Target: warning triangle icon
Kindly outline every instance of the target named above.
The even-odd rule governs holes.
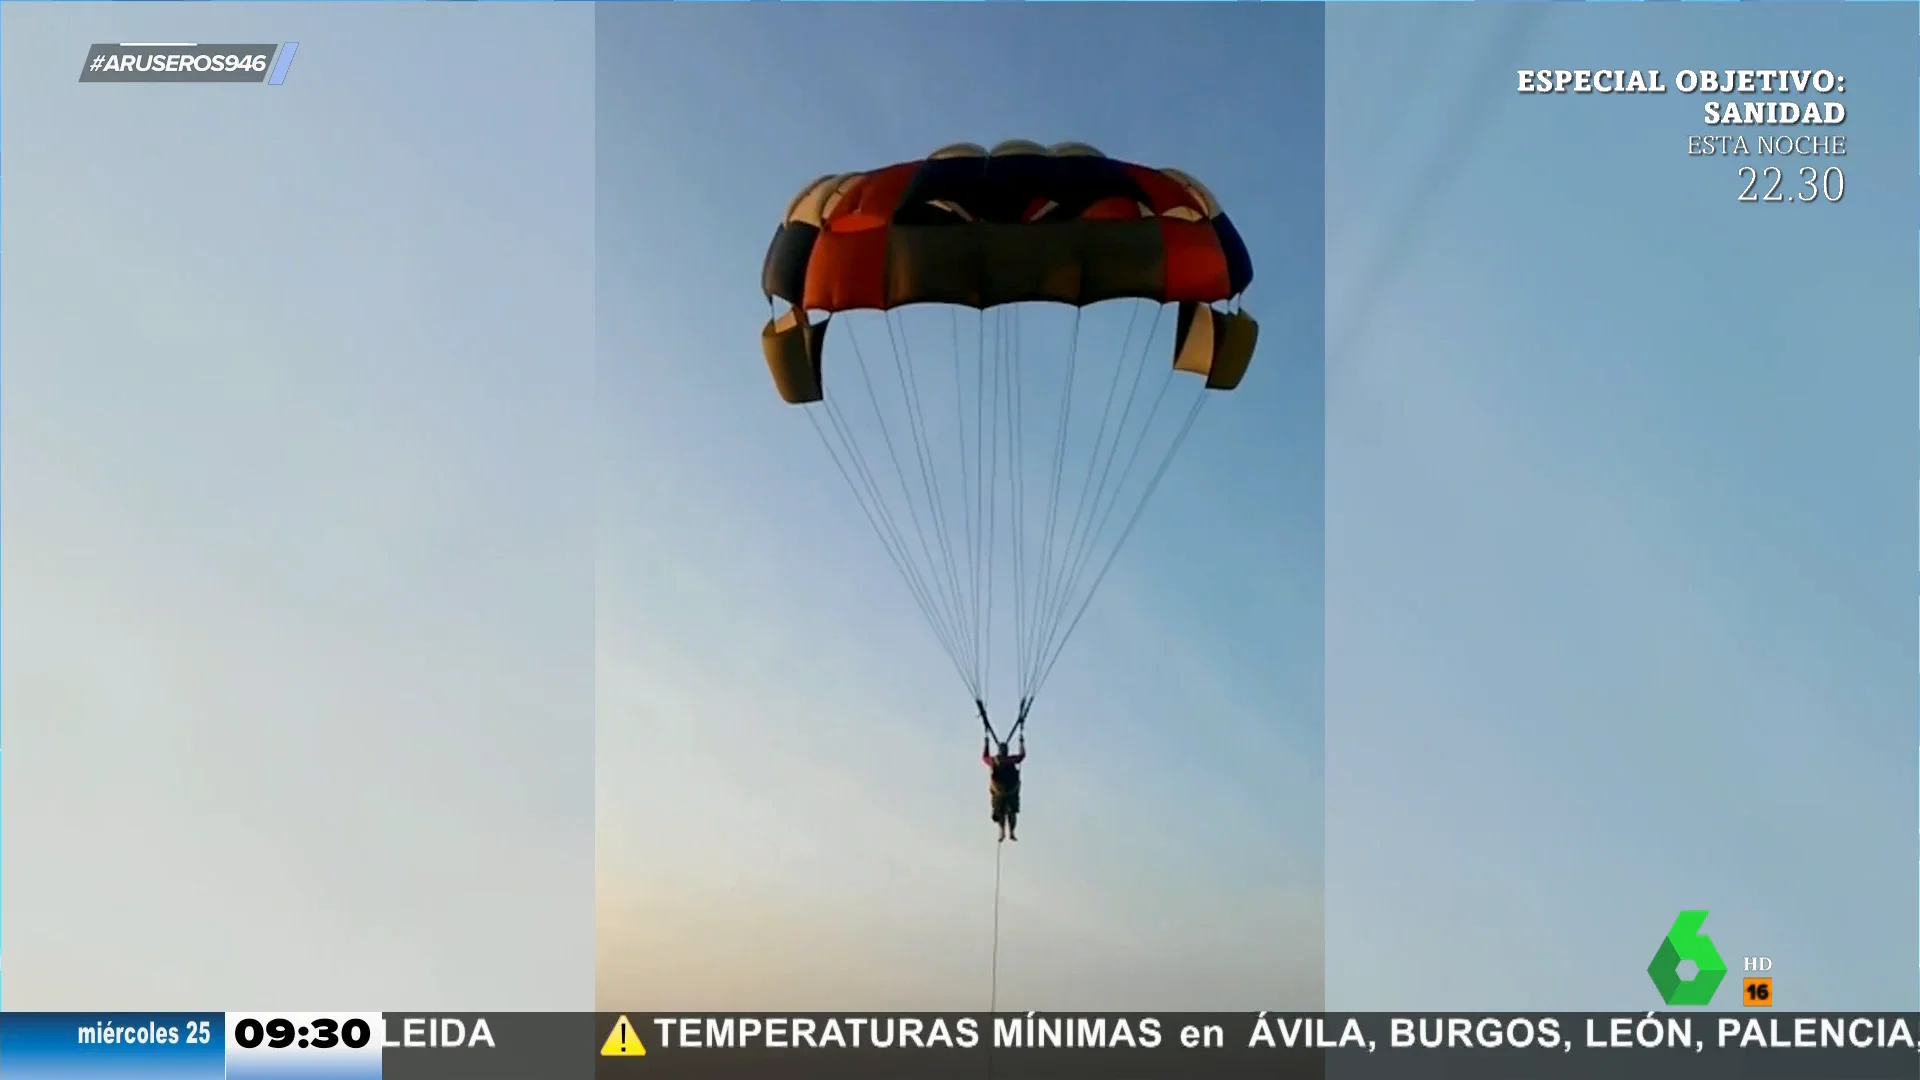
[[[647,1052],[645,1047],[628,1017],[622,1014],[617,1020],[611,1032],[603,1044],[600,1054],[604,1057],[632,1057],[645,1056]]]

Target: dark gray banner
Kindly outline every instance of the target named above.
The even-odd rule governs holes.
[[[386,1036],[381,1076],[388,1080],[591,1080],[604,1027],[611,1029],[614,1016],[604,1021],[588,1013],[388,1013],[384,1014]]]
[[[388,1034],[382,1073],[391,1080],[463,1080],[534,1076],[555,1080],[867,1080],[977,1080],[990,1070],[994,1080],[1233,1080],[1253,1077],[1347,1080],[1423,1078],[1618,1080],[1809,1078],[1830,1080],[1920,1080],[1920,1014],[1790,1014],[1758,1009],[1740,1013],[1508,1014],[611,1014],[385,1014]]]
[[[80,82],[181,82],[258,83],[266,81],[279,44],[133,43],[115,44],[91,44],[80,74]]]

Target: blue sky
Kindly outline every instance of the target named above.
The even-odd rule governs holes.
[[[1915,12],[1890,5],[1344,6],[1328,10],[1327,758],[1329,1007],[1606,1008],[1659,1003],[1643,970],[1677,910],[1701,906],[1724,956],[1772,955],[1781,1005],[1805,1009],[1913,1008],[1915,911],[1914,620],[1905,588],[1915,552],[1914,399]],[[1514,91],[1518,67],[1727,68],[1761,63],[1830,68],[1846,76],[1848,157],[1842,203],[1796,206],[1739,203],[1741,160],[1686,157],[1686,136],[1705,132],[1698,97],[1523,97]]]
[[[971,705],[802,414],[779,403],[758,353],[760,257],[788,200],[817,175],[917,157],[951,141],[1086,141],[1118,157],[1187,169],[1214,189],[1246,236],[1258,269],[1247,307],[1263,320],[1262,350],[1242,390],[1211,404],[1072,641],[1034,713],[1022,842],[1006,856],[999,1002],[1004,1007],[1274,1007],[1320,1000],[1320,44],[1317,9],[713,8],[601,8],[598,113],[601,404],[599,996],[605,1006],[981,1007],[988,1003],[994,849]]]
[[[590,1006],[592,858],[592,11],[564,5],[7,5],[4,17],[4,509],[5,1003],[13,1009],[290,1007],[576,1009]],[[88,43],[123,41],[302,42],[284,86],[75,84]]]

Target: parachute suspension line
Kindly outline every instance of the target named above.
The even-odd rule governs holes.
[[[1041,581],[1041,589],[1033,601],[1035,611],[1039,611],[1039,625],[1048,626],[1044,613],[1053,607],[1051,598],[1062,586],[1062,572],[1066,558],[1056,562],[1050,553],[1046,556],[1046,580]],[[1020,684],[1021,700],[1025,701],[1033,683],[1033,670],[1036,655],[1027,655],[1023,661]],[[1091,472],[1106,436],[1106,414],[1100,417],[1100,430],[1094,434],[1094,449],[1087,459],[1087,468]],[[1079,526],[1079,507],[1075,507],[1062,550],[1071,552]],[[1069,384],[1068,405],[1062,405],[1062,429],[1060,433],[1061,444],[1066,444],[1066,421],[1071,400],[1071,384]],[[1066,454],[1056,461],[1056,486],[1066,471]],[[1133,318],[1127,321],[1127,340],[1133,340]],[[1114,386],[1119,386],[1119,366],[1114,369]],[[1112,407],[1114,396],[1111,389],[1108,393],[1108,407]],[[1079,338],[1079,325],[1075,324],[1075,349]],[[1117,355],[1123,357],[1127,351],[1124,343]],[[1074,502],[1085,502],[1085,487],[1080,499]],[[1135,320],[1139,315],[1139,309],[1135,309]],[[1051,508],[1058,513],[1057,503]]]
[[[996,350],[992,380],[987,377],[987,349],[985,312],[978,312],[977,316],[976,361],[979,381],[983,391],[991,387],[991,403],[983,392],[976,402],[976,416],[991,417],[991,428],[984,422],[978,422],[976,446],[984,444],[986,451],[986,478],[976,495],[983,502],[985,519],[982,546],[984,550],[983,611],[983,686],[990,689],[993,657],[993,635],[996,588],[995,555],[997,548],[998,489],[1001,413],[1000,402],[1005,381],[1001,355]]]
[[[991,691],[993,658],[993,600],[992,555],[995,536],[993,516],[997,500],[993,498],[998,446],[987,430],[990,411],[997,429],[997,381],[991,385],[996,398],[990,406],[984,316],[976,310],[976,331],[972,379],[971,442],[969,438],[967,384],[958,310],[948,311],[954,364],[956,428],[960,450],[962,513],[966,529],[965,548],[970,624],[979,685],[986,691]]]
[[[960,500],[964,529],[963,546],[969,588],[967,592],[971,646],[978,668],[976,675],[984,694],[990,691],[990,681],[986,673],[988,660],[982,636],[978,542],[979,516],[976,512],[980,469],[969,461],[965,377],[962,364],[958,311],[949,308],[954,385],[955,430],[959,446]],[[980,392],[975,388],[976,408]]]
[[[1063,631],[1071,605],[1078,599],[1083,610],[1097,589],[1099,580],[1083,592],[1079,587],[1085,572],[1123,499],[1157,417],[1174,383],[1175,374],[1168,370],[1141,424],[1140,432],[1116,478],[1113,472],[1126,426],[1138,405],[1148,367],[1153,334],[1166,310],[1161,307],[1143,346],[1111,454],[1107,455],[1096,489],[1083,542],[1072,556],[1073,562],[1067,576],[1069,587],[1058,595],[1056,605],[1049,613],[1049,640],[1040,646],[1030,673],[1030,694],[1036,694],[1050,667],[1049,656],[1057,656],[1071,630]],[[1178,433],[1161,463],[1160,472],[1169,464],[1185,436]],[[1150,487],[1135,506],[1135,518],[1151,496]],[[1117,555],[1126,537],[1124,533],[1113,543],[1109,555]]]
[[[1155,472],[1142,497],[1090,587],[1084,594],[1079,607],[1054,646],[1050,656],[1042,669],[1039,681],[1043,683],[1057,662],[1062,649],[1090,605],[1093,596],[1111,568],[1126,540],[1144,512],[1148,503],[1191,430],[1206,401],[1206,391],[1202,390],[1190,407],[1172,446]]]
[[[1020,663],[1023,710],[1028,660],[1040,635],[1036,607],[1031,601],[1044,575],[1044,562],[1034,565],[1037,554],[1028,543],[1034,532],[1027,521],[1031,510],[1029,494],[1028,423],[1025,406],[1025,357],[1020,341],[1022,323],[1017,310],[1007,317],[1011,325],[1009,336],[1009,362],[1012,372],[1009,418],[1011,469],[1015,482],[1013,497],[1014,521],[1011,542],[1017,568],[1014,597],[1019,634],[1016,650]]]
[[[967,604],[958,583],[951,536],[946,519],[946,509],[932,460],[931,439],[912,359],[902,336],[895,332],[892,312],[885,312],[883,317],[901,390],[909,432],[912,438],[929,520],[933,527],[933,546],[939,550],[940,563],[932,569],[943,581],[954,621],[956,641],[962,652],[968,672],[968,686],[978,685],[977,662],[971,649],[971,636],[968,632]]]
[[[836,405],[827,414],[849,444],[856,448],[849,453],[860,470],[871,500],[892,539],[896,562],[935,636],[964,684],[968,678],[961,648],[957,638],[957,628],[941,606],[940,598],[922,570],[900,525],[898,512],[890,506],[871,467],[859,452],[852,427]]]
[[[1030,621],[1036,632],[1035,644],[1046,639],[1045,623],[1040,620],[1044,602],[1056,576],[1054,553],[1059,523],[1062,481],[1065,473],[1078,364],[1083,308],[1074,308],[1072,337],[1067,347],[1066,369],[1054,435],[1052,461],[1049,470],[1048,493],[1045,505],[1047,518],[1041,543],[1039,573],[1035,591],[1032,595],[1033,611]],[[1030,658],[1023,666],[1023,674],[1031,674]]]
[[[1026,598],[1029,594],[1026,541],[1027,492],[1025,463],[1024,397],[1020,352],[1018,348],[1019,311],[997,308],[997,347],[1000,368],[1007,372],[1006,413],[1007,417],[1011,498],[1011,556],[1013,576],[1013,601],[1017,658],[1024,662],[1032,632]]]
[[[833,427],[842,440],[859,483],[848,477],[864,509],[872,508],[869,517],[933,631],[965,685],[978,697],[983,695],[969,665],[953,602],[941,586],[923,523],[883,409],[857,334],[849,325],[847,337],[876,425],[906,505],[906,516],[913,529],[915,543],[910,542],[882,490],[883,485],[861,451],[855,429],[831,397],[822,403]],[[925,562],[914,555],[916,545]]]
[[[1039,529],[1038,553],[1024,542],[1030,535],[1022,519],[1030,512],[1018,464],[1014,468],[1013,529],[1020,667],[1019,712],[1012,731],[1020,731],[1038,694],[1190,432],[1206,394],[1201,392],[1157,464],[1143,460],[1160,414],[1178,376],[1168,369],[1150,406],[1143,409],[1154,341],[1168,306],[1154,304],[1155,315],[1141,335],[1141,310],[1134,307],[1112,367],[1096,431],[1079,433],[1078,443],[1092,439],[1084,466],[1074,465],[1079,490],[1071,492],[1066,472],[1076,439],[1070,430],[1076,382],[1100,382],[1078,377],[1081,323],[1077,311],[1058,428],[1054,431],[1045,529]],[[1026,425],[1019,400],[1010,404],[1010,453],[1015,463],[1023,460]],[[1145,473],[1151,476],[1136,496],[1134,481]],[[1117,518],[1125,522],[1116,535],[1111,529]]]
[[[1153,317],[1133,305],[1116,349],[1095,324],[1074,307],[1069,340],[1054,345],[1059,330],[1047,323],[1045,351],[1063,350],[1065,372],[1030,362],[1023,346],[1031,328],[1023,305],[976,310],[971,344],[956,312],[926,341],[912,341],[909,311],[881,312],[898,386],[882,386],[884,361],[869,361],[860,324],[844,322],[848,349],[863,389],[830,397],[804,410],[888,557],[970,695],[988,734],[997,738],[986,706],[997,662],[995,618],[1000,589],[1012,588],[1012,646],[1008,656],[1018,673],[1018,711],[1004,739],[1022,732],[1031,707],[1188,435],[1207,392],[1202,391],[1169,445],[1157,425],[1178,376],[1169,369],[1155,394],[1149,386],[1156,337],[1169,305],[1153,304]],[[917,364],[940,366],[938,337],[950,340],[954,405],[939,403],[947,378]],[[941,459],[958,445],[958,467]],[[1038,485],[1042,454],[1048,474],[1044,489]],[[1011,573],[1002,574],[999,562],[1011,558]]]
[[[943,586],[927,535],[927,522],[922,521],[920,508],[911,488],[891,430],[888,424],[856,333],[850,327],[848,336],[874,416],[893,466],[893,470],[915,532],[921,554],[925,561],[926,576],[921,579],[943,622],[945,640],[953,653],[953,659],[962,672],[962,678],[971,686],[972,682],[958,630],[960,624],[954,605],[954,599]],[[916,574],[922,568],[915,562]]]
[[[964,681],[966,673],[939,617],[905,550],[905,543],[884,502],[880,499],[870,471],[851,445],[853,440],[842,417],[826,402],[828,419],[849,447],[848,454],[854,468],[850,470],[812,408],[805,410],[809,420],[841,475],[847,482],[863,514],[874,531],[888,557],[907,585],[910,593],[957,672]],[[854,477],[855,472],[860,475],[866,489]]]
[[[1061,559],[1049,561],[1050,580],[1035,599],[1038,624],[1045,628],[1041,638],[1024,657],[1021,691],[1023,701],[1030,701],[1038,692],[1039,673],[1049,644],[1072,598],[1084,558],[1079,549],[1098,540],[1098,532],[1087,530],[1101,504],[1105,483],[1126,432],[1126,423],[1148,366],[1148,356],[1163,307],[1155,304],[1156,316],[1142,341],[1131,394],[1116,426],[1113,422],[1113,406],[1125,376],[1141,308],[1135,305],[1120,347],[1117,351],[1099,426],[1089,457]],[[1093,475],[1104,458],[1106,465],[1097,490]],[[1107,446],[1107,430],[1113,427],[1113,445]]]
[[[934,534],[934,546],[940,552],[940,564],[934,568],[935,575],[944,575],[946,591],[957,632],[955,637],[962,650],[970,688],[979,686],[980,663],[968,620],[969,600],[962,593],[958,563],[948,520],[946,503],[935,464],[933,446],[911,349],[905,338],[904,330],[896,331],[893,311],[883,315],[906,410],[908,423]]]

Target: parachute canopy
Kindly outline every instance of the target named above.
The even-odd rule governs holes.
[[[1146,484],[1129,487],[1174,372],[1196,375],[1207,390],[1228,391],[1240,385],[1254,352],[1258,325],[1236,305],[1254,275],[1247,247],[1211,192],[1184,171],[1120,162],[1085,144],[1012,141],[992,148],[958,143],[914,161],[818,178],[794,197],[768,248],[760,278],[773,314],[762,332],[762,349],[778,392],[788,404],[820,407],[813,423],[978,704],[986,696],[994,595],[1011,588],[1019,661],[1021,718],[1199,410],[1198,396]],[[829,342],[829,322],[862,311],[884,326],[898,380],[882,391],[857,340]],[[1150,410],[1140,402],[1146,368],[1128,368],[1136,336],[1150,342],[1169,304],[1178,310],[1171,329],[1172,368]],[[1072,329],[1057,361],[1033,362],[1028,308],[1071,308]],[[1081,310],[1134,300],[1125,333],[1086,336]],[[903,309],[921,304],[945,311],[933,336],[910,334]],[[995,561],[1001,554],[1013,562],[1013,581],[996,584]],[[1049,464],[1035,465],[1026,451],[1037,433]],[[977,327],[968,343],[959,324],[968,308]],[[1141,332],[1140,300],[1155,309],[1152,325]],[[1031,411],[1058,420],[1038,433]],[[864,423],[838,407],[842,402],[868,413]],[[829,393],[836,378],[844,362],[848,385]],[[1095,409],[1075,392],[1093,384]]]

